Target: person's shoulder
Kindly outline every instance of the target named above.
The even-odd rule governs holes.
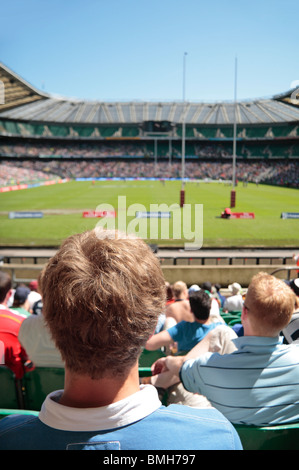
[[[177,404],[171,404],[167,406],[162,406],[158,409],[160,413],[172,414],[182,418],[182,419],[187,418],[198,420],[199,419],[218,419],[222,422],[226,422],[227,420],[222,413],[220,413],[217,409],[212,407],[208,408],[195,408],[183,405]]]
[[[37,412],[33,414],[12,414],[5,417],[0,420],[0,450],[25,450],[31,448],[28,443],[29,441],[36,440],[37,442],[38,436],[44,435],[44,429],[42,429],[43,425],[38,417],[38,413]]]
[[[42,319],[41,315],[36,315],[32,314],[25,318],[20,327],[20,333],[27,332],[33,333],[32,332],[34,331],[32,329],[37,327],[40,323],[43,323],[43,319]]]
[[[176,421],[178,425],[184,423],[189,426],[192,423],[197,426],[214,426],[217,428],[227,427],[231,428],[231,424],[223,414],[214,407],[206,408],[195,408],[183,405],[177,404],[171,404],[167,406],[161,406],[158,410],[158,414],[163,418],[161,419]]]
[[[217,449],[241,449],[242,447],[237,433],[234,427],[224,415],[214,407],[206,408],[195,408],[183,405],[176,404],[172,404],[166,407],[163,406],[159,408],[158,413],[161,417],[163,422],[168,423],[169,426],[176,426],[177,431],[179,428],[185,440],[196,436],[198,448]],[[215,442],[210,442],[214,435]]]
[[[14,310],[11,306],[11,308],[6,308],[0,309],[0,317],[6,318],[10,319],[9,318],[17,320],[23,321],[25,317],[19,313],[15,308]]]
[[[174,309],[176,304],[174,303],[170,303],[172,304],[169,304],[166,306],[165,313],[167,317],[167,314],[172,312]]]
[[[10,431],[14,431],[23,427],[25,428],[28,424],[33,424],[39,422],[39,420],[37,414],[10,414],[0,420],[0,442],[1,440],[3,435],[9,433]]]

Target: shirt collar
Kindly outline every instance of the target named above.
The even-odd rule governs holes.
[[[75,408],[62,405],[57,401],[62,394],[62,390],[53,392],[46,397],[39,414],[39,419],[45,424],[56,429],[68,431],[100,431],[117,428],[131,424],[147,416],[157,410],[161,405],[156,388],[151,385],[140,385],[140,391],[124,399],[110,405],[96,408]]]
[[[232,341],[238,349],[239,350],[245,350],[252,347],[257,348],[274,348],[278,345],[281,345],[283,341],[283,337],[280,336],[272,337],[250,336],[246,336],[239,337],[232,340]],[[237,352],[239,351],[234,351]]]

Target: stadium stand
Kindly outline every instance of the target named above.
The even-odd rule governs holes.
[[[165,161],[156,163],[149,161],[125,161],[121,159],[115,159],[107,161],[89,160],[43,159],[39,160],[33,159],[6,159],[0,161],[0,186],[5,186],[13,184],[31,183],[38,180],[42,181],[60,178],[67,178],[71,179],[82,178],[108,178],[170,178],[175,179],[180,178],[181,164],[175,161],[170,165]],[[257,162],[243,162],[238,164],[237,173],[237,180],[244,183],[248,182],[274,184],[297,188],[299,183],[299,166],[297,161],[278,161],[272,162],[261,161]],[[232,167],[230,163],[209,162],[205,161],[199,164],[195,162],[186,162],[185,169],[186,178],[201,180],[209,180],[230,181],[232,177]]]
[[[26,168],[32,160],[32,171],[44,172],[44,175],[34,174],[32,179],[46,179],[54,176],[75,178],[90,176],[96,167],[99,177],[141,177],[146,176],[179,178],[182,142],[182,117],[186,105],[186,176],[195,178],[232,179],[231,161],[233,149],[233,132],[234,104],[230,102],[208,103],[156,102],[92,102],[54,97],[38,90],[4,65],[0,63],[0,79],[4,86],[4,103],[0,104],[0,158],[3,177],[1,185],[11,184],[5,178],[7,159],[11,161],[9,171],[13,166]],[[239,180],[298,187],[299,131],[299,100],[294,98],[291,90],[267,99],[259,99],[237,103],[237,176]],[[91,166],[78,164],[78,161],[92,160]],[[69,163],[69,159],[76,159],[76,165]],[[101,159],[101,166],[96,161]]]

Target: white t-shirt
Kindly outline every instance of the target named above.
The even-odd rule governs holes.
[[[225,300],[223,308],[224,310],[233,311],[242,311],[243,305],[244,302],[241,294],[236,294],[238,295],[233,295],[229,297]]]
[[[30,359],[36,367],[64,367],[60,352],[56,347],[52,339],[49,331],[42,314],[36,315],[32,314],[23,321],[20,328],[18,336],[19,342],[21,343]]]

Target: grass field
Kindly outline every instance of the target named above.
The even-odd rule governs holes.
[[[163,184],[159,181],[126,181],[80,182],[71,181],[67,183],[9,192],[0,194],[0,209],[1,215],[0,242],[1,246],[56,246],[70,234],[93,228],[97,223],[98,219],[87,219],[82,217],[82,210],[95,210],[99,204],[106,203],[118,209],[118,196],[126,196],[127,207],[134,203],[142,204],[149,211],[151,204],[179,204],[181,184],[179,181],[167,181]],[[203,204],[203,248],[216,247],[268,246],[279,247],[294,247],[299,245],[299,220],[285,220],[280,217],[282,212],[299,212],[299,192],[295,189],[249,184],[246,188],[239,184],[236,190],[236,206],[233,210],[237,212],[255,212],[255,219],[251,220],[240,219],[228,220],[220,219],[221,212],[230,205],[230,195],[231,187],[222,183],[187,183],[185,187],[185,204]],[[9,211],[45,211],[42,219],[9,219],[8,215]],[[183,246],[185,239],[173,240],[171,226],[169,240],[150,239],[146,240],[161,245]]]

